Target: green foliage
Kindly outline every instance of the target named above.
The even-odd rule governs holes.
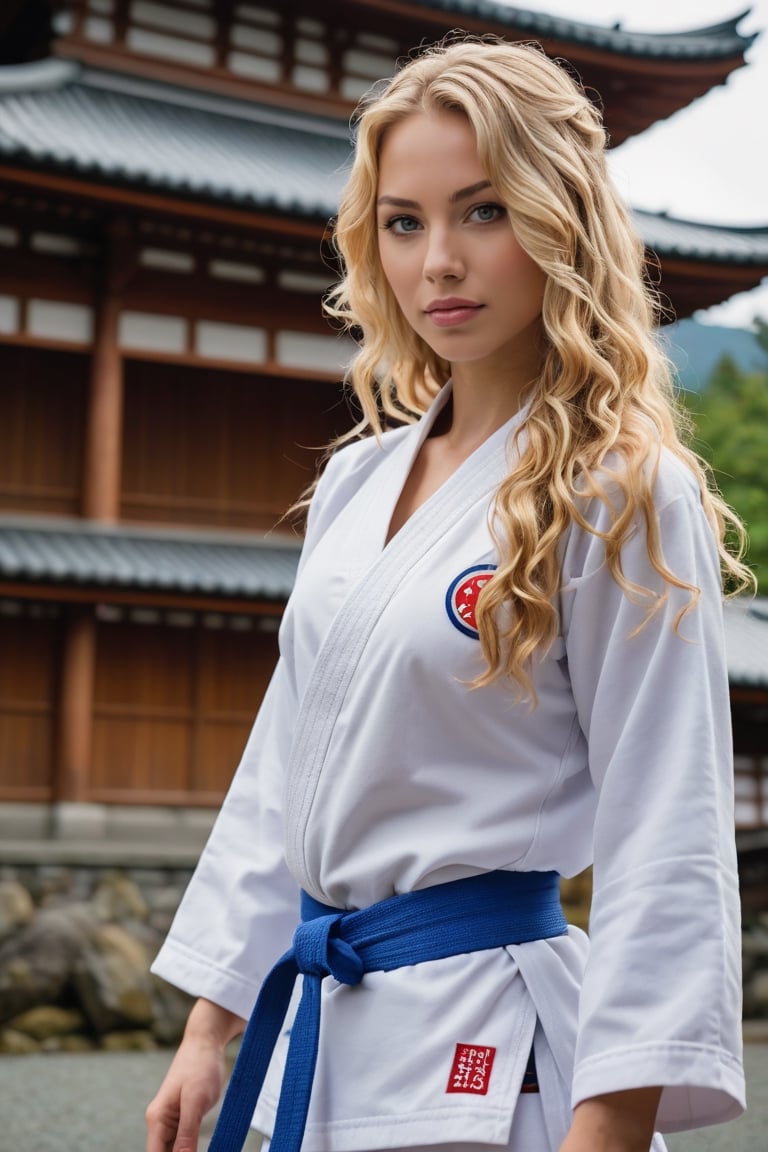
[[[693,419],[696,434],[693,446],[711,465],[724,498],[746,524],[749,535],[748,562],[756,573],[762,594],[768,593],[768,323],[758,321],[758,342],[766,354],[766,372],[743,373],[729,356],[723,356],[714,369],[706,387],[701,393],[684,393],[684,399]]]

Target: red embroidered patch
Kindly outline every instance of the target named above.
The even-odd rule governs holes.
[[[446,1093],[456,1093],[487,1094],[496,1048],[464,1044],[457,1044]]]
[[[477,601],[482,590],[496,571],[496,564],[479,564],[466,569],[453,580],[448,589],[445,602],[447,613],[452,624],[462,633],[474,639],[480,639],[475,616]]]

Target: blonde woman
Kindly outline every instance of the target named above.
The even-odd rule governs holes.
[[[514,1152],[647,1152],[664,1148],[658,1133],[716,1123],[738,1115],[745,1104],[740,1049],[739,907],[733,836],[728,688],[722,638],[721,579],[744,587],[750,575],[722,543],[730,516],[678,434],[668,366],[655,337],[653,304],[643,280],[643,248],[605,170],[605,136],[598,113],[568,72],[533,46],[462,40],[435,47],[409,63],[359,110],[356,153],[334,232],[345,273],[328,310],[361,340],[349,377],[364,412],[359,437],[334,452],[312,497],[300,573],[280,630],[281,659],[228,798],[154,971],[200,997],[168,1076],[148,1111],[148,1152],[189,1152],[221,1088],[223,1046],[250,1022],[211,1150],[240,1149],[252,1115],[277,1152],[508,1148]],[[556,883],[595,862],[590,940],[562,920]]]

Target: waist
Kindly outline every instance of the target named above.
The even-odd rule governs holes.
[[[339,935],[361,958],[364,970],[386,970],[430,959],[438,959],[466,951],[475,951],[564,934],[568,928],[559,900],[559,875],[555,872],[521,872],[499,870],[388,897],[363,909],[339,909],[322,903],[305,892],[301,892],[301,916],[304,925],[325,917],[335,917]],[[294,948],[298,946],[304,933],[313,931],[300,926],[294,939]]]

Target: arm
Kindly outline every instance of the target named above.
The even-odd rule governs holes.
[[[202,1119],[218,1100],[225,1080],[225,1051],[227,1044],[244,1030],[246,1021],[209,1001],[201,999],[197,1001],[189,1016],[182,1041],[159,1091],[146,1110],[147,1136],[146,1152],[196,1152]]]
[[[633,636],[645,619],[645,608],[629,600],[608,573],[598,538],[574,533],[564,561],[563,622],[570,675],[580,723],[588,741],[590,772],[598,797],[594,836],[594,889],[590,928],[592,945],[581,994],[573,1091],[574,1131],[585,1104],[631,1090],[663,1087],[657,1121],[660,1130],[673,1131],[732,1118],[743,1108],[740,1021],[739,905],[734,842],[730,717],[722,622],[719,565],[711,533],[693,486],[670,465],[660,481],[659,520],[665,559],[677,576],[701,588],[701,601],[674,631],[674,618],[688,596],[672,588],[662,609]],[[644,533],[639,527],[622,553],[623,572],[631,581],[664,593],[665,587],[647,560]]]
[[[569,1133],[559,1152],[646,1152],[650,1149],[661,1092],[661,1088],[644,1088],[612,1093],[585,1100],[577,1106]]]

